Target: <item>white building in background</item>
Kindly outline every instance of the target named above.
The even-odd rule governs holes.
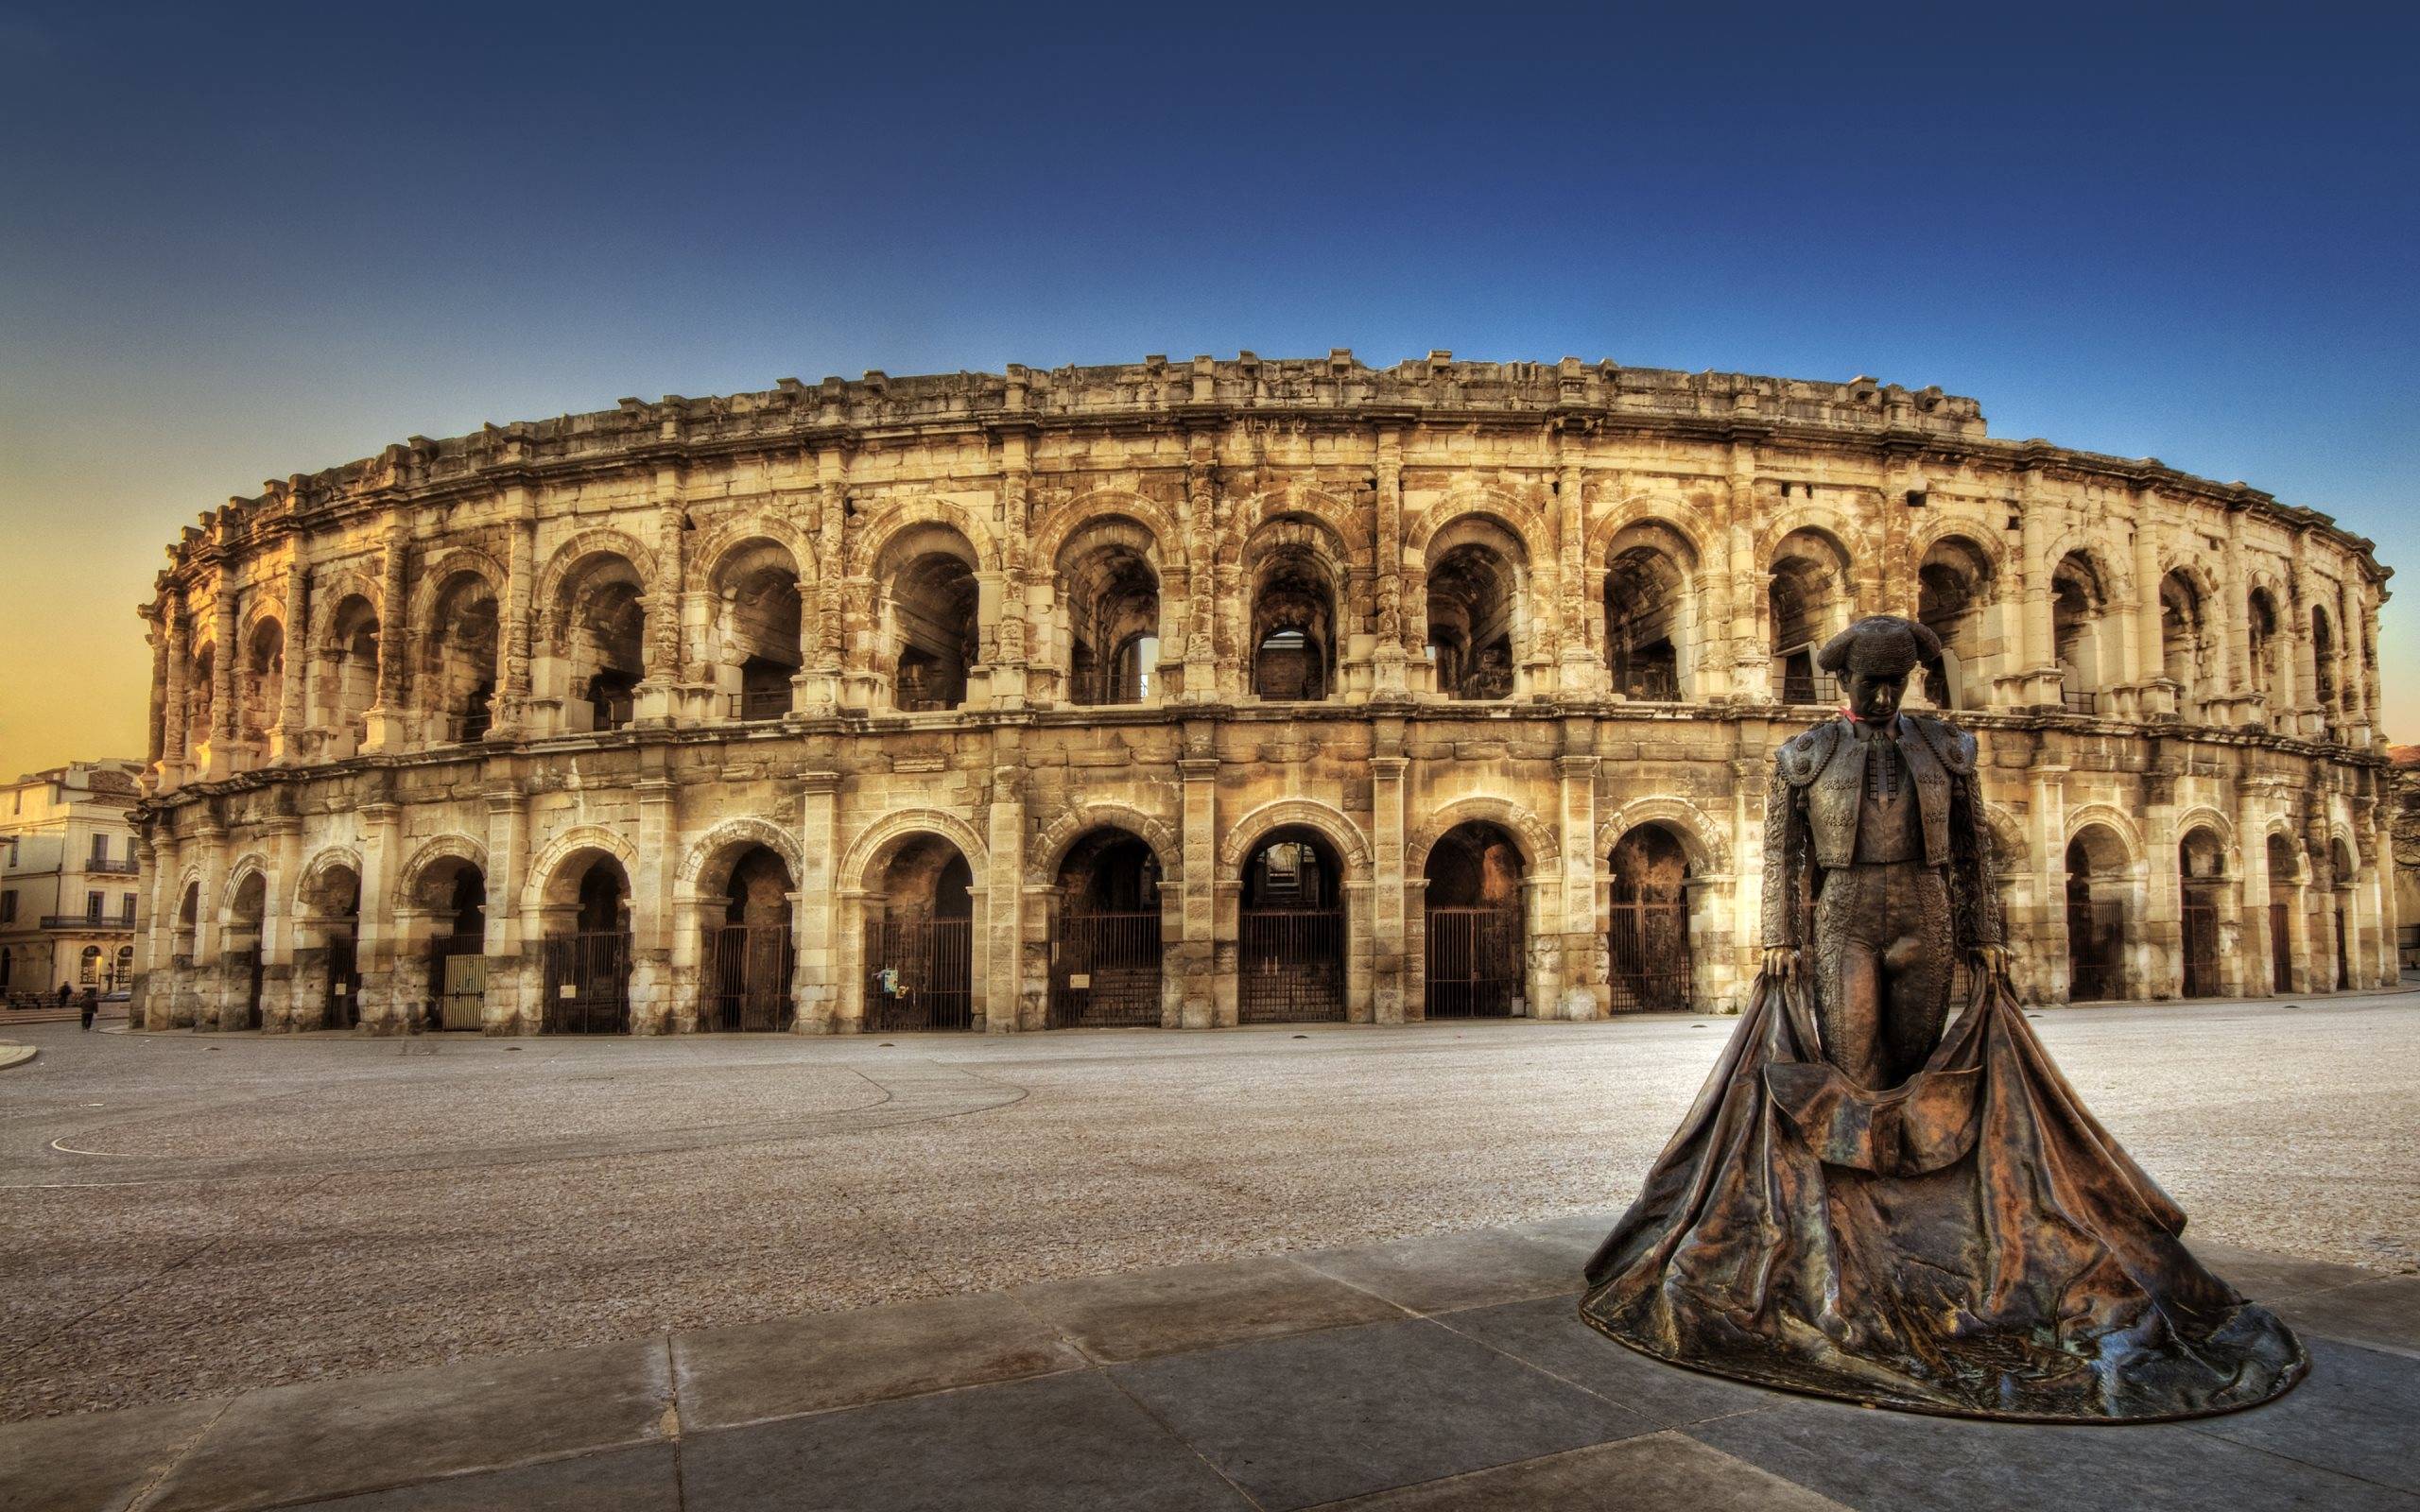
[[[132,976],[140,868],[132,810],[140,796],[137,780],[145,764],[125,759],[78,762],[32,773],[0,788],[0,994],[53,994],[60,984],[107,991],[127,986]]]

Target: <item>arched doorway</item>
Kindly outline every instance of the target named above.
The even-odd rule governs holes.
[[[2116,639],[2105,579],[2091,558],[2083,552],[2070,552],[2055,567],[2051,580],[2051,608],[2053,653],[2062,674],[2063,702],[2069,712],[2082,714],[2096,713],[2100,688],[2111,679],[2110,669],[2118,662],[2114,646],[2104,645],[2104,628]]]
[[[350,1030],[359,1023],[358,997],[361,981],[356,946],[360,896],[358,876],[350,866],[329,866],[310,880],[305,896],[303,929],[317,935],[320,958],[320,1027]]]
[[[775,1032],[789,1029],[796,1016],[791,985],[794,965],[791,896],[796,885],[785,860],[770,848],[757,843],[740,851],[731,862],[726,880],[703,925],[699,1026],[701,1030]]]
[[[1426,655],[1434,670],[1434,688],[1450,700],[1494,700],[1513,695],[1524,627],[1520,624],[1527,562],[1526,550],[1517,536],[1490,520],[1467,516],[1440,531],[1428,543],[1426,569]]]
[[[2284,834],[2271,833],[2266,840],[2267,869],[2269,888],[2269,930],[2271,945],[2271,991],[2281,996],[2293,991],[2294,928],[2298,898],[2300,867],[2290,840]]]
[[[1512,835],[1493,822],[1469,821],[1451,829],[1433,845],[1425,864],[1425,1015],[1429,1018],[1513,1017],[1525,1001],[1526,939],[1523,857]]]
[[[964,536],[944,524],[912,526],[887,543],[876,562],[874,576],[882,590],[876,668],[891,673],[891,705],[906,712],[945,711],[962,706],[978,662],[980,590],[977,575],[979,558]]]
[[[2333,910],[2335,952],[2334,991],[2349,991],[2354,984],[2352,961],[2356,951],[2354,895],[2358,866],[2353,853],[2341,838],[2331,839],[2328,848],[2330,895]]]
[[[804,610],[797,561],[790,550],[777,541],[756,538],[733,546],[716,564],[710,577],[712,621],[703,645],[728,716],[749,722],[777,719],[793,711],[795,681],[806,654],[802,636]]]
[[[1689,1010],[1693,985],[1688,919],[1688,859],[1679,838],[1661,824],[1639,824],[1620,836],[1608,858],[1611,882],[1608,948],[1610,1005],[1614,1012]]]
[[[1270,701],[1322,701],[1331,695],[1336,670],[1337,591],[1327,562],[1309,541],[1272,532],[1274,543],[1259,553],[1253,568],[1251,692]]]
[[[1826,703],[1835,697],[1832,677],[1815,666],[1815,653],[1830,635],[1845,626],[1850,571],[1847,556],[1830,538],[1816,530],[1800,528],[1777,542],[1769,567],[1768,606],[1771,643],[1780,701],[1793,705]]]
[[[2069,978],[2068,1001],[2077,1002],[2123,999],[2127,995],[2125,961],[2127,940],[2125,900],[2127,860],[2122,842],[2103,825],[2089,825],[2069,841],[2066,856]]]
[[[1137,703],[1151,696],[1159,652],[1160,583],[1151,560],[1155,543],[1149,530],[1120,516],[1098,520],[1075,533],[1058,554],[1055,631],[1066,647],[1065,700],[1080,705]]]
[[[224,954],[227,973],[225,981],[231,1001],[241,1003],[234,1012],[222,1011],[220,1028],[258,1030],[261,1026],[265,966],[261,940],[268,889],[266,874],[254,869],[240,882],[233,901]]]
[[[2187,998],[2219,996],[2223,992],[2219,938],[2224,880],[2224,850],[2219,835],[2207,826],[2197,826],[2185,836],[2178,849],[2182,919],[2182,992]]]
[[[549,1033],[625,1033],[629,1025],[628,988],[631,961],[630,885],[621,862],[607,854],[586,850],[565,861],[549,888],[544,955],[543,1030]]]
[[[486,881],[482,868],[468,859],[449,856],[432,865],[419,879],[417,903],[429,921],[428,964],[428,994],[437,1005],[439,1025],[445,1029],[477,1030],[483,1025],[488,961],[485,953]]]
[[[1049,954],[1049,1023],[1052,1028],[1161,1025],[1163,921],[1159,862],[1147,842],[1123,830],[1104,827],[1085,833],[1069,850],[1058,870]]]
[[[1994,593],[1991,558],[1979,545],[1964,537],[1946,536],[1931,543],[1918,566],[1918,620],[1939,639],[1944,650],[1939,663],[1925,668],[1927,692],[1938,707],[1954,710],[1977,707],[1982,700],[1980,646],[1986,642],[1982,622]]]
[[[871,882],[865,903],[866,1027],[871,1031],[964,1030],[974,1028],[972,984],[972,868],[957,847],[936,834],[917,834],[899,847]]]
[[[1263,838],[1246,858],[1242,868],[1238,946],[1239,1022],[1342,1022],[1346,1017],[1345,913],[1342,902],[1342,871],[1335,850],[1316,830],[1287,826]]]
[[[487,580],[475,572],[462,571],[452,574],[435,598],[421,654],[422,703],[433,719],[431,738],[442,743],[466,743],[483,739],[492,728],[499,627],[498,601]]]

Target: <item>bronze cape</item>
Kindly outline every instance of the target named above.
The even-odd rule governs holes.
[[[1785,985],[1760,977],[1744,1018],[1638,1197],[1588,1264],[1582,1317],[1608,1336],[1668,1362],[1759,1384],[1903,1410],[2017,1420],[2118,1422],[2201,1416],[2253,1406],[2289,1390],[2308,1369],[2302,1345],[2279,1320],[2205,1269],[2180,1242],[2186,1215],[2097,1123],[2053,1064],[2003,983],[1985,979],[1921,1071],[1888,1091],[1860,1091],[1823,1057],[1803,976]]]

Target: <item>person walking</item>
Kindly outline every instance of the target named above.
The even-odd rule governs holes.
[[[85,1032],[91,1031],[96,1015],[99,1000],[98,989],[87,987],[83,991],[81,999],[81,1029]]]
[[[64,1008],[72,999],[73,989],[70,984],[62,981],[58,985],[57,993],[57,1004],[59,1007]]]

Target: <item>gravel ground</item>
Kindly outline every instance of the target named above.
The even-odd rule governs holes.
[[[518,1040],[93,1034],[67,1023],[20,1031],[43,1055],[0,1080],[0,1420],[107,1408],[493,1353],[554,1348],[1021,1282],[1619,1209],[1686,1107],[1733,1021],[1664,1016],[1610,1022],[964,1038]],[[2420,1270],[2420,995],[2312,1003],[2049,1010],[2035,1025],[2095,1112],[2192,1212],[2197,1235],[2391,1272]]]

